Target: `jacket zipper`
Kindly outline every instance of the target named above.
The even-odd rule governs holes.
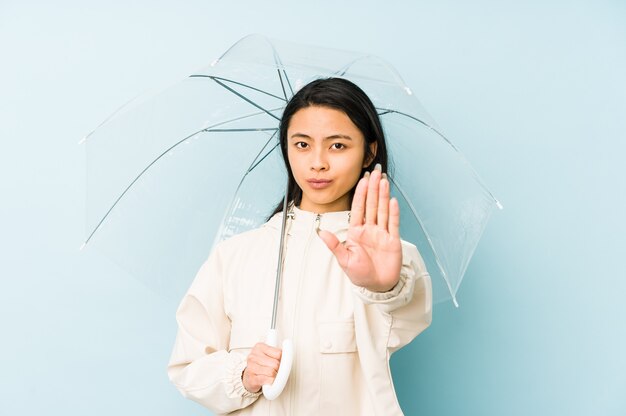
[[[313,239],[313,231],[319,231],[319,228],[321,220],[321,214],[317,213],[314,224],[314,228],[309,235],[302,258],[302,265],[299,276],[298,285],[296,296],[294,316],[292,338],[294,341],[294,348],[296,344],[295,342],[297,333],[298,325],[297,323],[299,318],[298,309],[299,311],[298,305],[300,301],[301,284],[305,273],[305,260],[307,257],[310,246]],[[296,414],[294,410],[298,408],[295,404],[295,392],[298,386],[293,378],[293,382],[290,394],[290,414]],[[296,352],[295,356],[295,360],[292,371],[297,370],[298,366],[298,360],[299,356]]]

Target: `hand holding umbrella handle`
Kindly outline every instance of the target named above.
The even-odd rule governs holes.
[[[287,339],[283,341],[282,348],[282,354],[278,372],[272,384],[263,385],[262,389],[264,397],[269,400],[273,400],[281,394],[287,382],[291,370],[294,350],[292,341]],[[278,341],[277,331],[274,329],[270,329],[267,336],[266,344],[273,347],[277,347]]]

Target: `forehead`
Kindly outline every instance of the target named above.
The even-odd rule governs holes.
[[[347,135],[354,139],[363,138],[362,134],[358,127],[353,123],[345,112],[332,108],[320,106],[310,106],[299,110],[293,115],[290,121],[288,129],[288,136],[295,134],[303,134],[315,138],[321,138],[334,135]]]

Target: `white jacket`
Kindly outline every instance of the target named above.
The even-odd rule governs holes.
[[[389,366],[390,355],[411,341],[431,323],[432,290],[430,278],[417,248],[402,240],[403,262],[399,283],[389,292],[375,293],[352,284],[316,232],[316,227],[334,232],[341,242],[345,240],[348,226],[348,211],[317,214],[294,208],[295,218],[288,219],[285,261],[276,325],[280,338],[291,338],[295,348],[293,366],[286,388],[276,400],[268,401],[259,393],[250,393],[243,386],[241,376],[246,364],[246,357],[256,342],[263,341],[270,326],[282,216],[279,212],[260,228],[240,234],[218,244],[201,267],[177,310],[176,316],[179,328],[168,368],[168,376],[184,397],[194,400],[217,414],[260,415],[402,415],[396,398]]]

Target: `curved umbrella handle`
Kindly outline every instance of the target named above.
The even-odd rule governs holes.
[[[287,382],[291,370],[294,350],[292,341],[287,339],[283,341],[282,348],[282,354],[278,372],[272,384],[263,385],[262,389],[264,397],[269,400],[274,400],[281,394]],[[278,346],[277,333],[276,329],[270,329],[268,333],[266,343],[270,346],[274,347]]]

